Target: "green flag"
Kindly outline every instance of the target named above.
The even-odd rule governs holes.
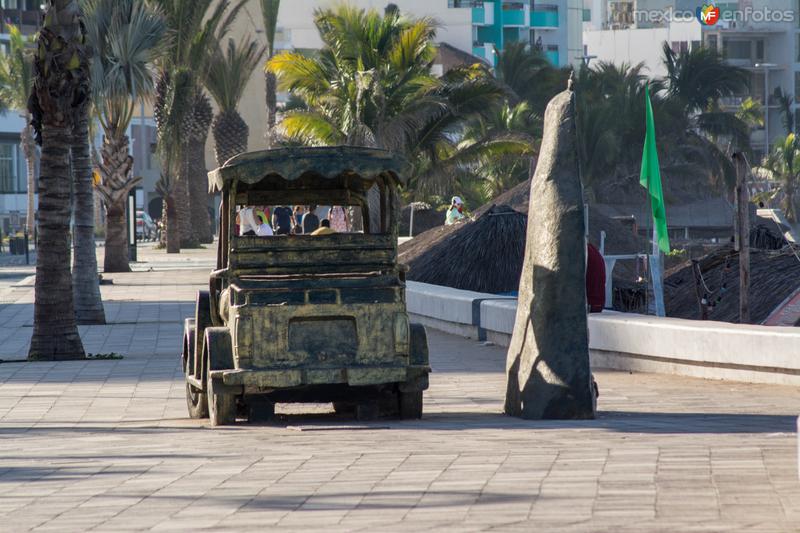
[[[648,192],[650,198],[652,213],[659,249],[666,254],[670,251],[665,209],[656,143],[655,128],[652,107],[649,92],[649,87],[646,87],[646,134],[644,144],[640,177],[640,183]]]

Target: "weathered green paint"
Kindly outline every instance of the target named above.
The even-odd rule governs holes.
[[[229,160],[224,166],[209,172],[209,191],[214,193],[223,191],[226,182],[235,180],[245,184],[256,184],[264,180],[275,191],[291,187],[290,183],[309,173],[314,173],[323,180],[338,181],[342,185],[336,190],[366,190],[365,186],[377,176],[381,174],[389,175],[399,183],[405,184],[406,180],[403,176],[407,162],[388,151],[378,149],[340,146],[342,147],[292,148],[285,148],[252,152],[241,154]],[[322,181],[316,189],[325,189]]]
[[[424,328],[409,324],[405,301],[405,266],[397,263],[397,242],[400,205],[398,190],[404,163],[386,151],[351,147],[328,148],[288,148],[239,155],[209,174],[209,189],[223,193],[217,268],[211,275],[209,298],[198,298],[198,306],[207,305],[208,317],[198,310],[194,338],[198,356],[188,373],[199,383],[213,382],[223,393],[247,395],[336,384],[344,388],[369,386],[392,387],[396,394],[427,389],[429,368]],[[366,223],[365,233],[310,236],[241,237],[234,234],[236,205],[280,205],[284,204],[359,205],[372,228]],[[368,213],[367,192],[374,187],[380,192],[380,212]]]

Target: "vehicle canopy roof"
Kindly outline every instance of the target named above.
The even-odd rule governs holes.
[[[397,185],[404,185],[408,179],[403,175],[407,164],[404,160],[388,151],[379,149],[347,146],[331,147],[292,147],[258,151],[240,154],[230,159],[221,167],[208,173],[210,193],[221,192],[235,180],[250,185],[260,184],[267,188],[285,188],[288,182],[294,182],[309,190],[327,188],[331,186],[366,191],[381,176],[387,176]]]

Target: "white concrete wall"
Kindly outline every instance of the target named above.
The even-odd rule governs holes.
[[[800,386],[800,328],[756,326],[707,321],[697,321],[612,312],[589,315],[590,350],[593,367],[674,374],[713,379],[725,379],[750,382],[771,383]],[[420,283],[409,283],[407,290],[408,309],[415,317],[433,318],[429,321],[422,320],[427,326],[471,337],[470,330],[465,334],[463,328],[450,328],[450,324],[464,324],[477,307],[478,338],[508,346],[516,317],[516,299],[497,299],[492,295],[463,291]]]
[[[448,0],[348,0],[348,4],[360,8],[375,9],[382,13],[388,3],[394,3],[404,12],[419,17],[427,16],[435,18],[441,24],[437,33],[437,41],[444,41],[471,54],[472,42],[471,8],[448,8]],[[292,45],[296,48],[320,48],[322,44],[313,21],[313,13],[315,9],[329,7],[341,2],[337,0],[293,0],[281,2],[279,14],[279,26],[289,30]]]
[[[643,61],[650,76],[663,76],[667,73],[662,62],[662,42],[683,41],[689,42],[702,40],[700,25],[697,21],[686,22],[674,23],[665,28],[632,29],[618,30],[588,30],[583,32],[583,43],[587,49],[587,54],[597,56],[593,61],[602,61],[611,62],[619,65],[624,62],[634,66]]]

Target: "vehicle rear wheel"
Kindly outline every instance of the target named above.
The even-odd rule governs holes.
[[[422,417],[423,405],[423,391],[417,391],[399,392],[400,416],[401,419],[419,419]]]
[[[212,425],[217,426],[234,424],[236,417],[236,406],[235,395],[221,392],[222,384],[220,380],[214,379],[208,379],[208,395],[207,393],[209,415]]]

